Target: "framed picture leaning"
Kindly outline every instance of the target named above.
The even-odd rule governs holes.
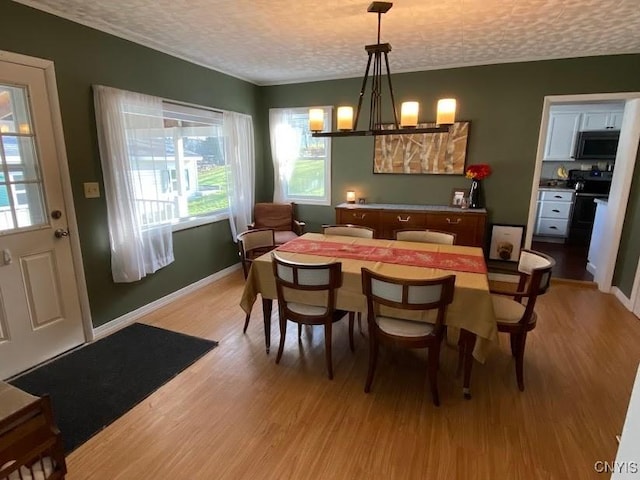
[[[518,262],[523,242],[525,226],[521,225],[510,225],[492,224],[491,237],[489,247],[489,260],[496,260],[514,262]]]

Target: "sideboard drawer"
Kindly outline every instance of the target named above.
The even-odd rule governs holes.
[[[337,224],[353,224],[373,228],[376,232],[376,236],[379,236],[379,224],[380,212],[376,210],[362,209],[353,210],[347,209],[336,209],[337,213]]]
[[[481,215],[448,213],[427,214],[427,228],[456,233],[456,245],[482,246],[482,241],[484,234],[485,215]]]
[[[426,224],[426,214],[421,212],[400,211],[396,212],[382,211],[380,214],[380,224],[381,232],[378,233],[381,238],[395,238],[395,231],[397,230],[413,228],[414,229],[424,229]]]

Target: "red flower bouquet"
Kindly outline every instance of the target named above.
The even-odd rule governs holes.
[[[477,164],[475,165],[469,165],[465,172],[465,176],[470,179],[481,180],[486,178],[491,175],[492,171],[490,165],[486,164]]]

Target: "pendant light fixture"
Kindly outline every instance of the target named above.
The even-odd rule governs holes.
[[[390,2],[372,2],[366,11],[378,14],[377,44],[364,46],[369,56],[359,96],[355,119],[353,117],[353,108],[349,106],[340,106],[337,110],[337,131],[324,132],[324,114],[322,109],[309,109],[309,127],[314,137],[333,137],[356,136],[388,135],[430,133],[448,133],[450,125],[455,122],[456,100],[451,98],[438,100],[436,127],[418,128],[419,103],[414,101],[402,103],[400,121],[398,119],[391,79],[388,56],[392,46],[388,43],[380,43],[381,18],[394,4]],[[383,71],[383,59],[393,115],[393,125],[383,129],[381,96],[384,82]],[[372,64],[370,105],[368,129],[362,131],[357,129],[370,70]]]

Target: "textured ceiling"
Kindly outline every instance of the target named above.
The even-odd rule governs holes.
[[[365,44],[375,43],[377,16],[366,11],[370,1],[348,0],[21,0],[19,2],[261,85],[362,76],[366,63]],[[392,73],[505,62],[640,52],[640,8],[638,0],[398,0],[387,14],[383,15],[381,41],[390,43],[394,49],[389,56]]]

